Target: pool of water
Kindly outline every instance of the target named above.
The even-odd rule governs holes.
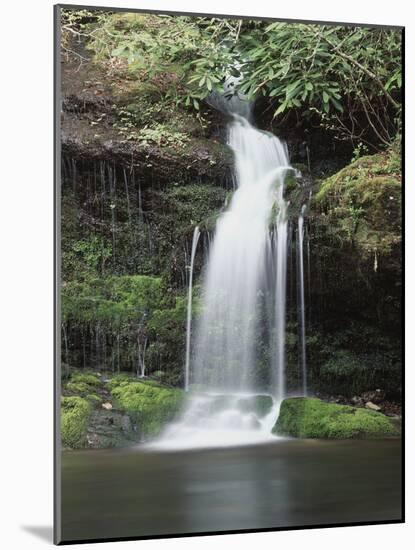
[[[92,538],[136,537],[219,531],[261,529],[328,524],[397,520],[401,519],[401,442],[397,440],[357,441],[276,440],[272,442],[251,446],[171,451],[142,446],[128,449],[71,451],[62,453],[62,539],[68,541]]]

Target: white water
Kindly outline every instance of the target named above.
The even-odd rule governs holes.
[[[298,261],[299,283],[299,306],[300,328],[301,365],[302,371],[302,375],[303,395],[307,396],[307,375],[306,352],[306,342],[305,319],[305,307],[304,284],[304,256],[303,252],[304,230],[304,214],[306,207],[304,204],[298,219]]]
[[[273,426],[278,415],[279,405],[273,400],[272,406],[266,414],[261,415],[253,408],[249,409],[241,405],[256,396],[251,393],[235,393],[230,395],[211,392],[213,393],[198,393],[190,394],[187,407],[182,418],[168,427],[161,439],[148,445],[149,447],[161,449],[176,449],[251,445],[271,441],[275,439],[271,432]]]
[[[230,125],[228,143],[234,152],[237,187],[228,209],[218,220],[215,237],[211,249],[205,277],[202,312],[197,329],[192,378],[193,383],[209,390],[233,392],[257,390],[254,378],[256,334],[259,310],[259,295],[264,286],[267,249],[270,245],[269,227],[276,215],[272,207],[276,205],[278,212],[276,221],[278,238],[277,249],[277,263],[279,257],[286,254],[286,205],[283,198],[284,175],[289,166],[285,147],[275,136],[257,130],[241,117],[235,116],[234,122]],[[285,317],[285,282],[286,260],[277,264],[277,311],[276,318]],[[281,344],[276,358],[275,375],[275,385],[281,390],[276,394],[281,396],[284,385],[283,342],[283,327],[286,322],[281,320],[277,339]]]
[[[185,411],[181,419],[169,427],[157,445],[163,448],[177,448],[250,444],[268,441],[273,438],[271,431],[277,417],[280,403],[285,395],[285,327],[287,251],[287,204],[284,199],[284,181],[287,170],[291,170],[285,145],[275,135],[257,130],[244,117],[235,114],[228,133],[228,143],[235,155],[235,171],[236,189],[225,213],[219,218],[210,251],[203,285],[202,314],[198,321],[192,361],[190,355],[190,337],[192,266],[197,237],[195,232],[193,240],[189,292],[185,377],[185,390],[191,389]],[[248,406],[241,396],[252,398],[266,393],[259,388],[255,377],[258,355],[258,330],[264,306],[261,300],[267,290],[269,257],[273,258],[275,274],[272,291],[267,294],[275,297],[270,334],[270,372],[268,393],[273,403],[264,417],[252,406]],[[272,226],[277,235],[273,241],[269,236]]]
[[[185,371],[185,391],[187,392],[189,388],[190,368],[190,356],[191,334],[192,310],[193,282],[193,276],[194,260],[197,246],[200,234],[199,228],[200,227],[196,226],[194,231],[192,243],[191,257],[190,262],[190,269],[188,291],[187,316],[186,341],[186,348]]]

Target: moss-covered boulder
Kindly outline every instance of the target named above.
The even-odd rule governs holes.
[[[60,429],[62,446],[72,448],[82,448],[85,444],[88,425],[88,422],[92,409],[91,405],[88,400],[78,396],[69,396],[65,397],[61,397],[61,431]]]
[[[387,151],[374,155],[362,157],[322,182],[318,191],[313,200],[312,206],[319,217],[319,222],[325,225],[329,234],[338,241],[336,246],[353,245],[364,259],[370,259],[374,264],[376,255],[377,269],[382,268],[381,261],[387,261],[401,241],[401,157],[400,144],[397,142]]]
[[[127,414],[137,426],[140,433],[143,437],[157,436],[161,431],[180,411],[182,407],[185,393],[181,390],[160,385],[153,381],[149,383],[120,376],[113,379],[110,384],[112,397],[116,407]]]
[[[324,402],[315,398],[298,397],[285,399],[282,403],[278,419],[273,429],[273,434],[305,438],[321,438],[338,439],[361,438],[379,438],[390,437],[399,435],[398,429],[391,419],[380,413],[364,409]]]

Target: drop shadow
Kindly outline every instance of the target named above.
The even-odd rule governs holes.
[[[48,543],[53,543],[53,527],[51,526],[23,525],[21,529]]]

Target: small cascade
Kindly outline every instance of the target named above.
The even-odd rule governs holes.
[[[277,376],[275,392],[278,403],[285,397],[285,338],[286,316],[286,287],[287,265],[287,205],[283,196],[284,189],[281,183],[278,194],[277,203],[279,210],[276,223],[277,243],[275,259],[276,261],[276,285],[275,302],[276,362],[275,369]]]
[[[190,368],[190,356],[191,334],[192,308],[193,280],[193,275],[194,261],[198,242],[200,234],[199,226],[196,226],[193,234],[192,247],[190,261],[190,268],[188,290],[187,316],[186,337],[186,347],[185,370],[185,391],[187,392],[189,388]]]
[[[298,237],[297,241],[298,251],[298,272],[299,294],[299,322],[300,328],[299,333],[300,347],[301,351],[300,358],[302,377],[302,392],[305,397],[307,394],[307,374],[306,351],[306,338],[305,315],[305,304],[304,281],[304,253],[303,249],[304,237],[304,214],[306,209],[306,205],[303,205],[298,220]]]
[[[148,445],[150,447],[160,449],[176,449],[235,446],[265,443],[275,440],[271,430],[278,415],[279,405],[271,395],[265,394],[240,393],[228,394],[216,392],[196,393],[191,392],[189,396],[187,406],[181,419],[168,427],[162,438]]]

